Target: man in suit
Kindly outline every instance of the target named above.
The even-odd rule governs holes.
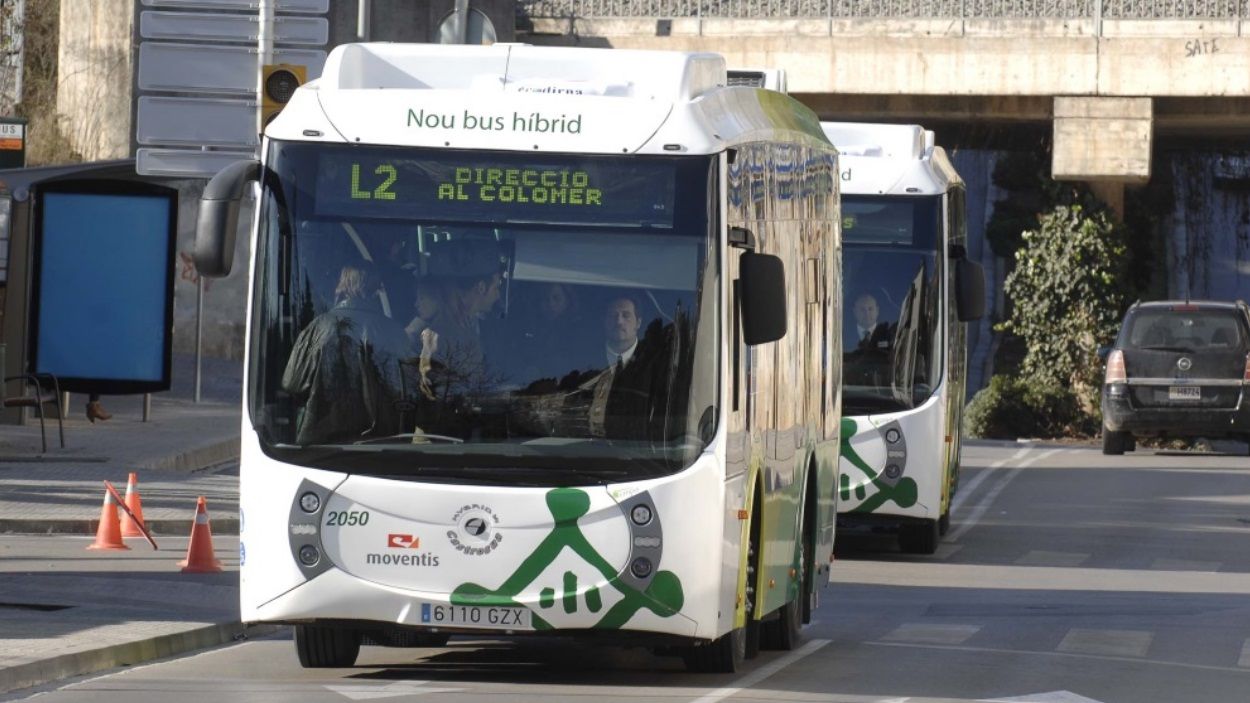
[[[878,321],[879,308],[875,297],[865,292],[856,298],[853,310],[856,323],[856,335],[854,349],[862,352],[877,351],[887,351],[892,341],[888,323]]]
[[[853,309],[855,338],[847,343],[844,349],[847,382],[857,385],[882,385],[882,374],[888,369],[893,343],[893,330],[891,324],[878,320],[879,312],[878,304],[874,296],[864,292],[855,299]]]
[[[602,321],[605,336],[604,355],[605,369],[585,386],[591,393],[589,412],[589,429],[591,436],[625,439],[645,439],[655,418],[653,410],[661,406],[664,364],[660,358],[662,332],[656,324],[643,340],[638,337],[642,322],[637,301],[627,295],[620,295],[613,298],[606,307]]]

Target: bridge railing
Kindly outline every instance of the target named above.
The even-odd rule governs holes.
[[[1038,19],[1135,20],[1233,20],[1250,19],[1250,0],[518,0],[518,15],[534,19],[597,19],[690,18],[713,19],[891,19],[1034,20]]]

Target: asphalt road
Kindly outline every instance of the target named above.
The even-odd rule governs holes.
[[[790,653],[766,652],[741,675],[688,675],[678,661],[645,652],[562,643],[458,640],[438,650],[365,648],[355,669],[301,670],[289,639],[260,640],[70,683],[40,692],[39,703],[135,703],[221,701],[328,703],[347,700],[524,701],[547,703],[602,701],[844,701],[848,702],[1009,701],[1043,703],[1228,703],[1250,700],[1250,461],[1243,456],[1142,452],[1107,458],[1094,449],[1033,445],[965,446],[963,480],[950,532],[935,557],[902,556],[887,536],[848,536],[840,541],[833,586],[826,589],[803,648]]]

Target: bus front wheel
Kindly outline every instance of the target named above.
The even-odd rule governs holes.
[[[359,632],[347,629],[312,625],[296,625],[294,629],[294,641],[300,664],[305,668],[342,668],[354,666],[361,646],[361,636]]]

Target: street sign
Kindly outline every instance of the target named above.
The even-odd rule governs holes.
[[[250,148],[260,144],[256,129],[257,100],[251,99],[205,98],[154,96],[143,96],[138,99],[136,139],[142,145],[201,146]]]
[[[255,96],[257,88],[258,62],[258,51],[256,47],[145,42],[140,45],[138,75],[139,90],[199,93],[221,93],[242,96]],[[320,76],[327,53],[322,50],[275,48],[273,52],[274,63],[297,64],[307,66],[309,78]]]
[[[11,118],[0,118],[0,169],[13,168],[24,168],[26,164],[25,132],[26,120]]]
[[[143,5],[149,7],[166,7],[186,9],[203,9],[226,10],[255,13],[257,6],[257,0],[142,0]],[[329,0],[276,0],[275,10],[279,12],[316,13],[322,14],[327,13],[329,6]]]
[[[202,151],[187,149],[140,148],[136,152],[136,171],[144,175],[168,177],[188,177],[203,178],[210,177],[235,161],[255,158],[255,151]]]
[[[152,11],[143,11],[140,18],[140,34],[143,39],[237,42],[255,44],[259,35],[259,18],[254,15]],[[328,19],[317,17],[284,16],[274,18],[274,41],[278,43],[319,46],[324,46],[328,40]]]

